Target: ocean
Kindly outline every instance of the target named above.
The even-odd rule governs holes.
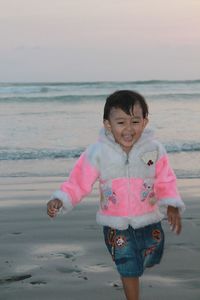
[[[107,96],[116,90],[123,89],[129,89],[137,91],[145,96],[149,106],[149,126],[155,130],[155,134],[166,147],[172,165],[178,178],[200,178],[200,80],[174,81],[164,81],[154,80],[150,81],[112,82],[33,83],[0,83],[0,177],[36,177],[59,176],[67,177],[75,161],[88,145],[97,140],[99,131],[102,126],[102,119],[104,103]]]

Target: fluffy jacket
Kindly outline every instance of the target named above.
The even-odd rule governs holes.
[[[119,229],[125,229],[130,225],[134,228],[138,228],[160,221],[164,217],[160,210],[160,206],[166,206],[170,205],[184,210],[184,204],[180,197],[176,184],[176,177],[169,163],[168,156],[162,144],[155,139],[151,130],[145,129],[140,139],[134,145],[128,155],[123,151],[119,144],[115,142],[113,136],[102,129],[98,141],[87,148],[77,161],[67,181],[62,184],[60,190],[53,194],[52,199],[60,199],[63,203],[64,209],[68,211],[78,204],[82,198],[89,194],[92,190],[93,185],[98,179],[100,192],[100,206],[96,216],[97,223]]]

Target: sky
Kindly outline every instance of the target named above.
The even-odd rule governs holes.
[[[97,81],[113,81],[165,79],[172,80],[200,79],[200,0],[0,0],[0,82],[12,82]]]

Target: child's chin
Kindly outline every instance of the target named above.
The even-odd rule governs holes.
[[[126,152],[128,152],[132,149],[133,145],[134,144],[132,144],[128,146],[126,145],[127,146],[122,146],[123,150]]]

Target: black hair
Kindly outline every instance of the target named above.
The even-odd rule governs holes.
[[[141,106],[143,114],[143,118],[146,118],[148,115],[148,106],[144,97],[138,93],[134,91],[128,90],[118,90],[113,93],[109,96],[107,97],[106,102],[104,108],[104,112],[103,119],[105,120],[109,120],[110,112],[112,108],[119,108],[123,110],[126,114],[131,115],[134,105],[138,104]]]

